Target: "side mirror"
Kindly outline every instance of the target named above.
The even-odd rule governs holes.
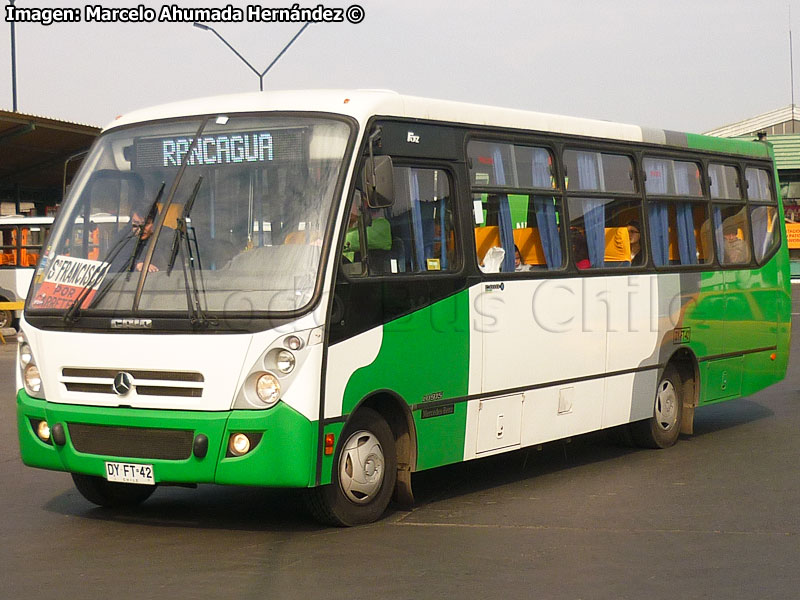
[[[392,206],[394,202],[393,177],[393,165],[391,157],[387,156],[368,157],[362,170],[363,178],[363,185],[367,198],[367,205],[371,208],[387,208]]]

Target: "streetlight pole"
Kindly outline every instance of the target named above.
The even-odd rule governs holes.
[[[266,74],[310,24],[310,22],[306,22],[303,26],[285,46],[263,72],[260,72],[256,69],[229,43],[212,27],[194,21],[193,26],[199,29],[212,32],[218,38],[241,60],[245,63],[248,68],[259,78],[259,83],[260,91],[263,91],[263,79]],[[8,0],[13,3],[14,0]]]
[[[260,75],[261,80],[263,81],[263,78],[266,74],[272,67],[288,49],[293,43],[303,32],[310,24],[310,22],[306,22],[303,26],[295,35],[286,45],[275,58]],[[263,92],[263,85],[262,90]]]
[[[11,56],[12,78],[12,99],[13,111],[17,113],[17,95],[16,72],[16,61],[15,38],[15,21],[11,20],[10,24],[11,42]],[[16,0],[9,0],[9,3],[13,6],[15,1]]]

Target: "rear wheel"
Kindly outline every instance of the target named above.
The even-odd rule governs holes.
[[[73,473],[72,478],[77,489],[86,500],[103,507],[113,508],[132,507],[144,502],[154,491],[156,486],[112,482],[100,477]]]
[[[657,387],[654,402],[653,416],[646,420],[630,424],[630,431],[633,439],[637,445],[649,448],[666,448],[675,444],[680,432],[684,394],[684,382],[678,370],[672,365],[668,365],[663,374]]]
[[[361,408],[342,433],[342,440],[335,458],[331,484],[310,490],[307,496],[307,504],[314,517],[323,523],[341,526],[350,526],[372,522],[381,517],[389,503],[395,486],[397,466],[394,436],[386,421],[376,412],[367,408]]]

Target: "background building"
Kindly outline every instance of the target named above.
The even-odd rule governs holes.
[[[80,160],[101,130],[96,127],[10,111],[0,110],[0,215],[17,214],[44,215],[54,211],[56,206],[60,204],[64,187],[71,179],[80,164]]]

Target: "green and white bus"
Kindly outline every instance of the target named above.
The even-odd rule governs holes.
[[[144,501],[158,485],[206,483],[305,488],[313,514],[325,522],[350,526],[382,516],[391,499],[412,502],[411,473],[608,428],[620,428],[641,446],[664,448],[691,431],[696,408],[753,393],[784,378],[789,354],[790,322],[789,261],[770,145],[401,95],[392,92],[332,90],[249,94],[190,101],[132,113],[113,122],[93,145],[56,222],[27,299],[19,348],[18,425],[22,460],[30,466],[69,472],[87,500],[110,507]],[[102,236],[82,224],[94,213],[108,214]]]

